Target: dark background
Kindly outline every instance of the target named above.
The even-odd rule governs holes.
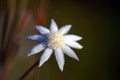
[[[40,67],[36,66],[29,74],[29,75],[25,77],[25,80],[67,80],[65,79],[74,80],[119,80],[120,78],[120,35],[120,14],[119,10],[120,6],[119,2],[116,0],[112,1],[108,0],[33,0],[0,0],[0,52],[0,61],[1,65],[0,70],[0,80],[17,80],[35,61],[40,57],[42,53],[37,54],[29,57],[28,58],[27,53],[34,45],[38,44],[35,42],[26,40],[26,37],[33,34],[38,34],[38,33],[35,29],[35,25],[38,24],[49,27],[51,18],[55,19],[55,20],[58,25],[58,27],[61,27],[67,24],[72,24],[72,28],[70,32],[68,33],[79,35],[83,37],[83,40],[82,40],[78,42],[85,47],[81,50],[78,50],[74,49],[77,55],[79,56],[80,60],[79,62],[75,61],[75,60],[65,56],[66,63],[65,64],[64,70],[62,73],[59,69],[55,60],[54,54],[42,67]]]

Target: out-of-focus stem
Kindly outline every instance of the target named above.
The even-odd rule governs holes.
[[[32,68],[33,70],[35,66],[38,65],[39,61],[39,59],[26,71],[26,72],[22,74],[22,76],[17,80],[23,80],[32,70]]]

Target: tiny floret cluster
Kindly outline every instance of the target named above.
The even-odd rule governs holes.
[[[82,39],[82,37],[72,34],[67,34],[69,31],[71,27],[71,25],[66,25],[59,29],[58,28],[56,23],[53,18],[52,20],[51,18],[51,21],[50,30],[40,25],[37,25],[36,28],[40,33],[40,35],[33,35],[26,37],[30,40],[33,40],[38,42],[40,44],[38,44],[31,49],[28,54],[28,56],[38,53],[42,51],[43,51],[43,53],[40,59],[39,66],[39,67],[41,66],[49,59],[53,52],[53,50],[56,58],[56,60],[61,71],[63,71],[65,61],[64,56],[65,53],[66,55],[79,61],[79,59],[77,55],[75,53],[71,48],[81,49],[84,47],[77,42],[78,41]]]
[[[56,49],[62,47],[64,44],[64,36],[61,34],[57,32],[53,32],[49,35],[48,40],[48,47],[53,48],[51,49]]]

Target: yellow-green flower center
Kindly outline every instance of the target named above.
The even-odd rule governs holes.
[[[51,32],[53,33],[49,34],[48,39],[48,47],[52,48],[53,49],[59,48],[63,46],[64,44],[64,36],[61,34],[57,32]]]

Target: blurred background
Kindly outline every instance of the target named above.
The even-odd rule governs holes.
[[[68,33],[79,35],[83,37],[83,40],[79,41],[79,43],[85,47],[81,50],[78,50],[74,49],[76,53],[79,57],[81,61],[78,62],[73,59],[69,57],[65,56],[66,63],[65,64],[64,70],[62,73],[59,69],[55,59],[54,55],[41,67],[36,66],[25,78],[24,80],[120,80],[120,46],[120,35],[119,37],[120,31],[120,23],[119,2],[115,1],[105,0],[0,0],[0,80],[18,80],[19,77],[32,65],[39,59],[42,53],[41,53],[28,57],[27,54],[30,49],[37,44],[36,42],[27,40],[26,37],[30,35],[37,34],[39,34],[35,28],[35,25],[39,24],[49,28],[51,18],[55,19],[55,20],[58,25],[58,27],[64,26],[66,24],[72,24],[72,28],[70,32]]]

